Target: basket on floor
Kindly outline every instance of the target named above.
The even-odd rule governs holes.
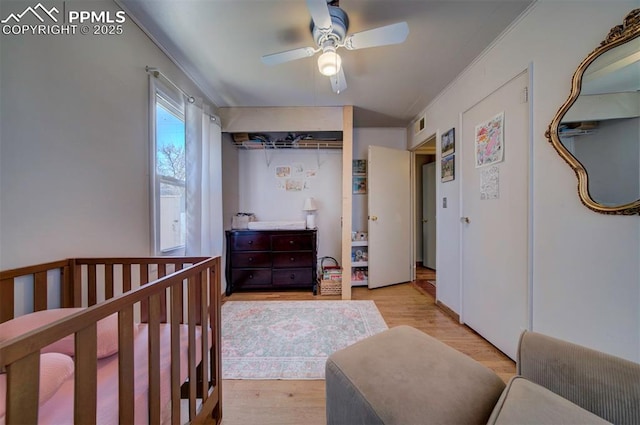
[[[342,284],[342,280],[326,280],[322,279],[320,283],[320,295],[341,295]]]
[[[331,257],[322,257],[321,262],[320,295],[341,295],[342,285],[342,270],[335,258]],[[332,261],[335,265],[325,265],[326,260]]]

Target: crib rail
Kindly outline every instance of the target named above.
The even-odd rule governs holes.
[[[14,296],[17,280],[22,279],[30,281],[33,289],[33,311],[38,311],[46,309],[48,304],[48,298],[49,286],[54,284],[52,274],[59,276],[61,288],[58,292],[59,296],[54,302],[61,307],[73,307],[73,294],[72,275],[70,272],[70,264],[72,260],[66,260],[58,261],[4,271],[0,271],[0,324],[13,318],[15,313],[14,304]]]
[[[25,268],[0,272],[0,320],[5,321],[14,317],[13,298],[16,279],[31,275],[34,296],[33,309],[37,311],[47,308],[50,277],[60,271],[60,307],[88,305],[85,310],[6,342],[0,344],[0,368],[7,371],[6,423],[36,423],[38,418],[38,389],[40,349],[70,334],[75,334],[74,423],[94,423],[96,419],[97,400],[96,359],[98,321],[114,313],[119,315],[119,423],[134,423],[134,371],[133,336],[134,308],[138,304],[141,321],[148,322],[149,358],[148,366],[149,388],[149,423],[161,422],[160,384],[160,322],[171,323],[171,422],[180,423],[180,366],[178,361],[180,337],[178,324],[188,323],[188,406],[189,420],[196,423],[208,417],[221,421],[220,306],[220,258],[191,257],[147,258],[72,259]],[[196,325],[203,325],[200,348],[200,366],[196,364]],[[196,412],[196,397],[202,400],[201,408]],[[82,393],[82,404],[77,395]]]

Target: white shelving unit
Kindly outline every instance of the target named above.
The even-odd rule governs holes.
[[[368,286],[368,240],[356,240],[351,242],[351,251],[352,260],[351,277],[352,286]]]

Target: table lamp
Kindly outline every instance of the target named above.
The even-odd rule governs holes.
[[[309,229],[316,229],[315,218],[315,212],[317,209],[317,205],[313,197],[310,197],[305,199],[304,203],[303,210],[307,212],[306,223],[306,227]]]

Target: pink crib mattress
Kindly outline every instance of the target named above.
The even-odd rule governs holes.
[[[98,360],[97,379],[97,424],[118,424],[118,353],[111,356]],[[148,362],[148,325],[140,324],[134,340],[134,363],[135,375],[134,394],[135,424],[148,424],[148,398],[147,394],[148,380],[147,366]],[[74,381],[72,376],[65,382],[54,396],[44,404],[40,406],[39,415],[39,423],[52,425],[73,424],[73,405]],[[171,364],[170,345],[170,324],[160,324],[161,350],[160,357],[161,401],[163,422],[170,422],[170,398],[171,394],[170,381],[170,368]],[[180,325],[180,378],[182,383],[187,379],[188,371],[188,325]],[[200,363],[201,355],[201,326],[196,326],[196,363]]]

